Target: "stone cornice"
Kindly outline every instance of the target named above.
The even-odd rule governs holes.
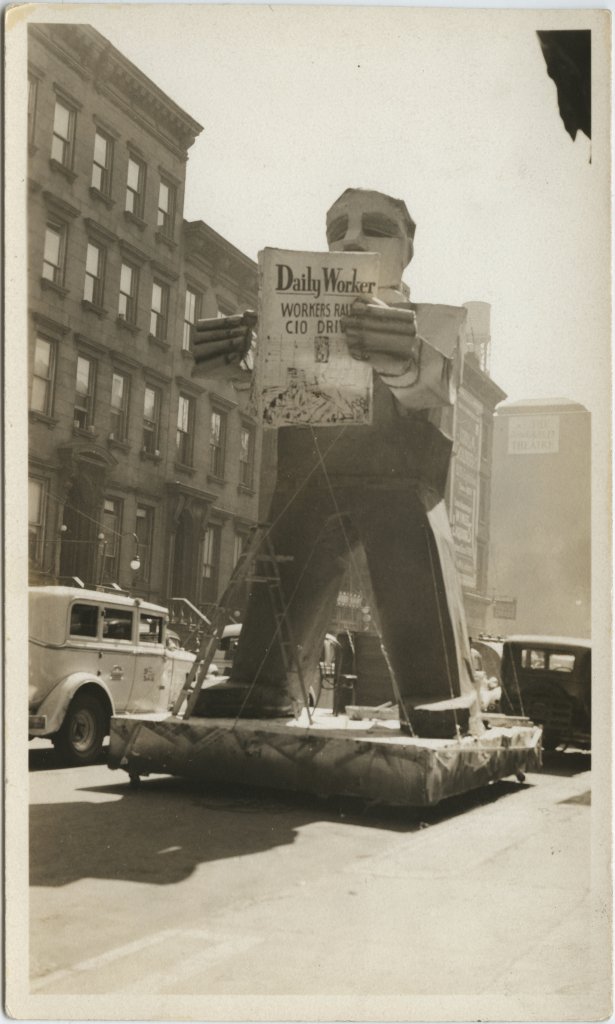
[[[138,266],[141,266],[149,261],[150,257],[148,253],[140,249],[125,239],[120,239],[119,243],[122,255],[126,257],[129,261]]]
[[[88,217],[84,217],[84,221],[88,234],[108,243],[113,243],[119,240],[117,235],[101,224],[93,219]]]
[[[164,264],[154,259],[151,259],[150,264],[154,273],[166,279],[171,282],[174,282],[178,280],[179,275],[176,269],[166,264]]]
[[[30,26],[36,38],[52,52],[82,77],[90,79],[98,90],[105,95],[151,134],[160,139],[182,159],[204,128],[181,108],[94,28],[84,24],[64,25],[44,25]]]
[[[31,311],[31,316],[33,320],[42,330],[50,332],[54,334],[63,336],[69,333],[70,329],[69,325],[61,323],[37,311]]]
[[[74,218],[78,216],[80,212],[79,209],[73,206],[64,200],[47,190],[42,192],[43,198],[48,208],[54,213],[62,217]]]
[[[175,380],[179,390],[181,391],[185,391],[194,397],[198,397],[206,392],[206,388],[195,381],[184,377],[180,375],[176,375]]]

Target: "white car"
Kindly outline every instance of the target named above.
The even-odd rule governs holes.
[[[29,642],[29,736],[51,738],[64,760],[73,764],[93,763],[99,758],[111,716],[117,713],[142,713],[168,712],[194,662],[195,654],[167,645],[168,609],[127,595],[64,587],[30,587]]]

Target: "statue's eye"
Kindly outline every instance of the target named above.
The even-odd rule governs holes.
[[[364,214],[362,220],[362,226],[364,235],[374,237],[399,237],[399,226],[395,221],[384,215],[375,213],[377,214]]]
[[[346,234],[348,227],[348,216],[343,216],[332,221],[327,230],[327,239],[330,244],[341,240]]]

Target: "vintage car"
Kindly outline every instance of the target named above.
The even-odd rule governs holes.
[[[502,666],[502,683],[504,708],[515,714],[524,714],[543,727],[543,747],[547,750],[554,749],[561,744],[589,745],[591,741],[591,645],[589,640],[561,637],[527,635],[510,637],[503,643]]]
[[[168,615],[166,608],[120,593],[110,593],[58,586],[30,587],[29,603],[29,737],[49,737],[64,760],[74,764],[93,763],[99,758],[104,738],[108,734],[110,717],[116,713],[168,712],[194,661],[194,654],[166,644]]]

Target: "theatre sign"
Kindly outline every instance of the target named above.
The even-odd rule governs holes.
[[[535,416],[523,416],[509,416],[508,421],[508,454],[517,455],[546,454],[559,452],[559,417],[555,415]]]

